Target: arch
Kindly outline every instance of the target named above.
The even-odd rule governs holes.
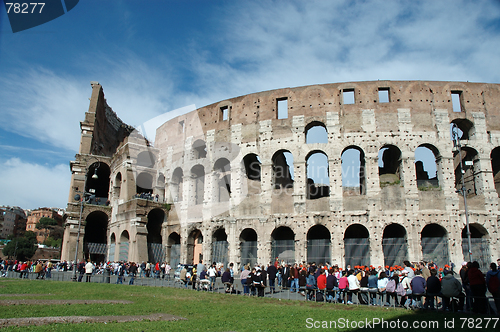
[[[378,154],[379,164],[379,169],[380,185],[381,187],[393,185],[399,185],[401,178],[401,152],[399,148],[393,145],[385,145],[380,149]]]
[[[148,213],[146,226],[148,234],[147,235],[148,257],[148,261],[153,263],[160,262],[164,260],[164,252],[162,242],[162,225],[165,219],[165,214],[163,210],[158,208],[154,208]]]
[[[203,237],[202,232],[198,229],[193,229],[189,234],[187,241],[187,263],[196,264],[203,260],[202,248],[203,242]]]
[[[328,156],[323,151],[317,150],[309,153],[306,159],[307,196],[307,199],[317,199],[323,197],[328,197],[330,188]]]
[[[429,188],[439,188],[438,171],[441,171],[440,162],[441,158],[439,152],[435,146],[428,144],[421,144],[415,151],[415,166],[416,174],[417,186],[419,190],[426,190]]]
[[[247,178],[250,180],[259,181],[261,181],[261,163],[260,159],[257,154],[251,153],[244,156],[243,161]]]
[[[407,233],[405,228],[401,225],[395,223],[391,223],[384,228],[382,240],[382,246],[384,257],[384,265],[393,266],[397,264],[402,264],[403,261],[407,259],[408,255],[407,237]]]
[[[194,198],[189,201],[195,203],[195,205],[203,204],[204,196],[205,171],[203,166],[201,165],[196,165],[192,167],[191,172],[191,176],[194,182],[193,188],[193,192],[191,196]]]
[[[422,229],[421,236],[421,242],[423,258],[424,261],[432,261],[439,266],[443,266],[449,263],[449,256],[448,245],[447,232],[445,228],[440,225],[433,223],[427,225]]]
[[[102,262],[106,260],[107,246],[107,237],[108,218],[107,214],[101,211],[93,211],[85,218],[85,231],[83,241],[84,255],[85,259],[90,259],[94,262]]]
[[[199,139],[195,141],[192,146],[193,154],[193,158],[195,159],[199,159],[206,158],[207,154],[207,151],[206,144],[203,140]]]
[[[468,140],[473,136],[475,132],[474,125],[470,120],[462,118],[452,120],[450,124],[451,137],[453,141],[453,124],[455,124],[458,128],[459,129],[456,134],[457,134],[458,139],[463,140]]]
[[[216,193],[218,202],[224,202],[229,201],[231,192],[230,184],[231,186],[231,180],[230,176],[231,168],[229,160],[225,158],[220,158],[215,162],[214,167],[214,174],[216,178],[217,182],[217,191]]]
[[[285,263],[295,263],[295,235],[293,231],[289,227],[285,226],[281,226],[274,229],[271,235],[271,248],[272,258],[278,258],[279,261],[285,261]]]
[[[152,194],[153,192],[153,177],[150,173],[144,172],[142,172],[137,175],[136,180],[136,193],[139,194]]]
[[[326,263],[330,263],[331,259],[330,251],[331,243],[331,236],[329,230],[323,225],[314,225],[308,230],[307,235],[307,262],[310,263],[315,262],[318,264],[325,265]]]
[[[367,228],[360,224],[353,224],[348,227],[345,231],[344,235],[344,239],[345,267],[350,266],[352,267],[357,265],[368,266],[370,263],[369,236],[369,232]]]
[[[479,166],[479,156],[478,152],[474,149],[469,147],[461,147],[461,156],[458,149],[453,150],[454,164],[455,187],[459,193],[461,193],[462,183],[462,175],[465,188],[467,195],[478,195],[478,183],[480,171]]]
[[[89,168],[87,174],[85,192],[90,194],[89,198],[85,201],[89,204],[105,205],[108,200],[108,196],[110,181],[110,169],[108,165],[102,162],[94,162]]]
[[[240,252],[241,258],[240,262],[242,266],[250,263],[250,266],[254,266],[258,263],[257,258],[257,244],[258,238],[257,234],[255,230],[251,228],[245,228],[240,234],[239,238],[240,242]]]
[[[172,175],[170,186],[170,192],[171,198],[173,202],[178,202],[182,201],[183,193],[183,179],[184,175],[182,169],[178,166],[174,171]]]
[[[500,197],[500,147],[495,147],[492,151],[490,155],[491,160],[492,172],[495,188],[498,196]]]
[[[140,166],[149,168],[153,168],[156,162],[155,157],[150,151],[143,151],[139,153],[137,157],[137,166]]]
[[[167,245],[167,249],[168,261],[170,265],[174,268],[179,264],[180,264],[181,244],[181,239],[179,234],[175,232],[173,232],[168,236]]]
[[[490,259],[491,259],[489,247],[489,235],[487,230],[482,225],[475,223],[470,223],[469,227],[471,235],[471,247],[472,259],[478,262],[482,271],[487,271],[490,267]],[[462,239],[462,250],[464,261],[469,261],[469,244],[467,234],[467,230],[466,225],[462,231],[461,235]]]
[[[328,133],[325,124],[319,121],[314,121],[305,126],[305,130],[306,144],[323,143],[328,143]]]
[[[119,261],[124,261],[124,262],[128,261],[130,242],[130,237],[128,231],[124,230],[121,234],[120,236],[119,253]]]
[[[228,266],[229,246],[227,239],[227,235],[224,228],[219,228],[215,230],[212,236],[212,247],[211,258],[213,262],[220,263],[227,267]]]
[[[290,151],[286,150],[280,150],[273,154],[272,158],[273,180],[273,184],[275,189],[286,188],[293,188],[294,177],[293,172],[293,156]]]
[[[343,196],[366,195],[366,186],[365,163],[365,156],[364,152],[360,147],[354,146],[348,146],[343,151],[341,155],[342,169],[342,176]]]
[[[113,188],[113,198],[115,199],[119,199],[121,194],[121,188],[122,176],[120,172],[118,172],[115,177]]]

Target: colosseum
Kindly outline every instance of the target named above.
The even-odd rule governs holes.
[[[172,264],[204,261],[241,264],[274,261],[331,263],[341,265],[394,265],[404,261],[433,261],[441,266],[451,261],[457,265],[470,257],[480,262],[483,269],[499,257],[500,129],[500,84],[421,81],[374,81],[316,85],[259,92],[217,102],[157,124],[154,143],[121,121],[106,102],[101,84],[93,81],[90,106],[81,125],[80,151],[70,163],[72,176],[61,259],[71,261],[76,256],[95,260],[167,261]]]

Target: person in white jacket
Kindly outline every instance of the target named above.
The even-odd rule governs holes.
[[[87,261],[87,264],[85,265],[86,281],[86,282],[90,282],[91,278],[91,276],[94,270],[94,266],[90,260],[89,258]]]
[[[358,293],[360,288],[360,286],[358,278],[354,275],[353,270],[349,270],[348,272],[348,276],[347,278],[349,291],[348,292],[348,300],[347,304],[353,304],[352,299],[352,294],[354,293]]]

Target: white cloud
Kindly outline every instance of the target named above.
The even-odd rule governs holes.
[[[56,207],[65,208],[68,200],[71,173],[68,165],[59,164],[54,167],[27,163],[18,158],[12,158],[0,163],[0,189],[0,201],[2,205],[19,206],[23,208]]]

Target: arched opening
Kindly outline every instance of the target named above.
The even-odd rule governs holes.
[[[198,264],[203,258],[202,249],[203,241],[203,237],[201,231],[197,229],[191,231],[187,241],[187,263]]]
[[[379,161],[379,168],[380,186],[382,187],[400,184],[401,176],[400,178],[401,172],[400,168],[401,164],[401,151],[395,146],[391,145],[387,145],[382,148],[379,151],[378,157]]]
[[[490,269],[490,260],[491,260],[489,248],[489,236],[487,230],[480,224],[473,223],[469,225],[471,236],[471,251],[473,260],[478,262],[482,271],[486,271]],[[467,234],[467,229],[468,228],[464,227],[461,234],[462,236],[462,249],[464,261],[469,261],[469,246]]]
[[[415,151],[415,166],[416,174],[417,186],[419,190],[427,190],[435,188],[439,188],[438,172],[437,173],[440,160],[439,153],[437,149],[433,146],[428,144],[424,144],[419,146]]]
[[[500,197],[500,147],[495,147],[492,151],[490,156],[493,175],[495,187],[498,196]]]
[[[369,232],[365,226],[358,224],[353,224],[346,229],[344,236],[345,265],[353,267],[357,265],[365,266],[369,266],[370,262],[369,237]]]
[[[173,202],[178,202],[182,201],[183,191],[183,173],[182,169],[178,167],[174,171],[172,175],[170,187],[170,192],[171,198]]]
[[[329,191],[330,187],[328,157],[324,152],[320,151],[312,151],[306,158],[307,195],[307,199],[316,199],[329,196]]]
[[[84,246],[83,244],[84,255],[85,259],[90,259],[94,262],[100,263],[106,260],[107,248],[107,238],[108,216],[103,211],[94,211],[88,215],[85,221],[85,232],[83,240]]]
[[[454,160],[455,188],[461,195],[462,181],[462,175],[464,183],[467,196],[476,195],[478,194],[478,177],[480,173],[479,164],[479,157],[478,153],[475,149],[467,147],[462,147],[460,156],[457,148],[453,152]]]
[[[156,191],[156,193],[155,200],[159,202],[164,202],[165,192],[165,178],[163,174],[161,173],[160,173],[157,180]]]
[[[305,128],[306,144],[323,143],[328,143],[328,133],[325,125],[321,122],[317,121],[310,122]]]
[[[307,262],[310,263],[315,262],[318,264],[323,265],[331,262],[330,247],[331,244],[330,241],[331,238],[329,230],[325,226],[321,225],[315,225],[310,228],[307,234]]]
[[[214,165],[214,175],[216,180],[217,186],[217,191],[216,193],[218,202],[225,202],[229,201],[231,192],[230,186],[231,182],[230,178],[231,176],[231,168],[229,160],[225,158],[219,158]]]
[[[148,219],[146,227],[148,232],[147,236],[148,256],[148,261],[154,263],[163,261],[165,257],[162,242],[162,234],[161,236],[162,227],[165,217],[165,212],[161,209],[157,208],[152,210],[148,213]]]
[[[121,233],[120,237],[119,252],[119,261],[122,261],[127,262],[128,260],[129,251],[130,243],[130,239],[128,231],[127,232],[126,230]]]
[[[261,191],[261,163],[260,159],[256,154],[250,153],[243,158],[243,162],[247,179],[248,194],[259,194]]]
[[[167,242],[168,261],[172,268],[175,268],[180,262],[181,247],[180,236],[178,233],[174,232],[169,235]]]
[[[115,255],[116,241],[116,237],[115,233],[112,233],[110,237],[110,244],[109,248],[108,261],[115,261]]]
[[[423,258],[424,261],[432,261],[439,266],[443,266],[449,263],[448,241],[447,237],[447,233],[445,229],[441,226],[437,224],[432,223],[425,226],[421,233],[421,242]]]
[[[204,141],[199,139],[194,142],[192,147],[193,153],[193,158],[195,159],[199,159],[206,158],[207,152],[206,145]]]
[[[295,262],[295,240],[294,242],[295,235],[293,231],[288,227],[284,226],[280,226],[273,231],[271,235],[271,241],[272,239],[271,247],[272,259],[278,258],[281,263],[282,260],[290,264]]]
[[[94,162],[89,168],[87,175],[87,180],[86,185],[85,192],[90,194],[88,197],[86,194],[86,201],[88,204],[105,205],[108,200],[108,196],[110,180],[110,170],[108,165],[104,163],[100,162]]]
[[[384,256],[384,265],[393,266],[401,263],[408,258],[407,239],[407,234],[406,229],[402,226],[398,224],[392,223],[385,227],[383,234],[382,243],[383,252]]]
[[[155,158],[153,154],[151,152],[147,151],[142,151],[144,152],[140,152],[137,157],[137,166],[145,167],[149,168],[153,168],[155,164]]]
[[[136,193],[142,198],[146,198],[153,193],[153,177],[150,173],[142,172],[137,175],[136,180]]]
[[[275,189],[288,188],[293,188],[293,182],[294,177],[293,172],[293,155],[287,150],[279,150],[274,154],[272,158],[273,170],[273,183]]]
[[[204,190],[205,174],[204,167],[200,165],[195,165],[191,170],[191,175],[193,183],[193,188],[192,199],[189,201],[195,203],[195,205],[203,204],[204,196]]]
[[[242,266],[248,264],[254,266],[258,263],[257,258],[257,234],[254,229],[246,228],[241,232],[240,237],[240,242],[241,264]]]
[[[113,188],[113,198],[115,199],[119,199],[121,194],[121,186],[122,176],[120,172],[119,171],[115,177]]]
[[[473,136],[475,132],[474,128],[474,124],[470,121],[466,119],[454,119],[450,124],[450,131],[452,140],[453,140],[454,134],[454,127],[456,126],[457,129],[455,133],[456,133],[458,139],[463,140],[468,140]]]
[[[365,159],[364,153],[362,149],[355,146],[345,148],[341,155],[342,165],[342,177],[343,195],[346,196],[365,195],[366,193]]]
[[[228,257],[229,245],[227,239],[227,235],[224,228],[219,228],[213,233],[212,240],[212,251],[211,255],[212,257],[212,261],[218,263],[222,263],[226,268],[228,265]]]

